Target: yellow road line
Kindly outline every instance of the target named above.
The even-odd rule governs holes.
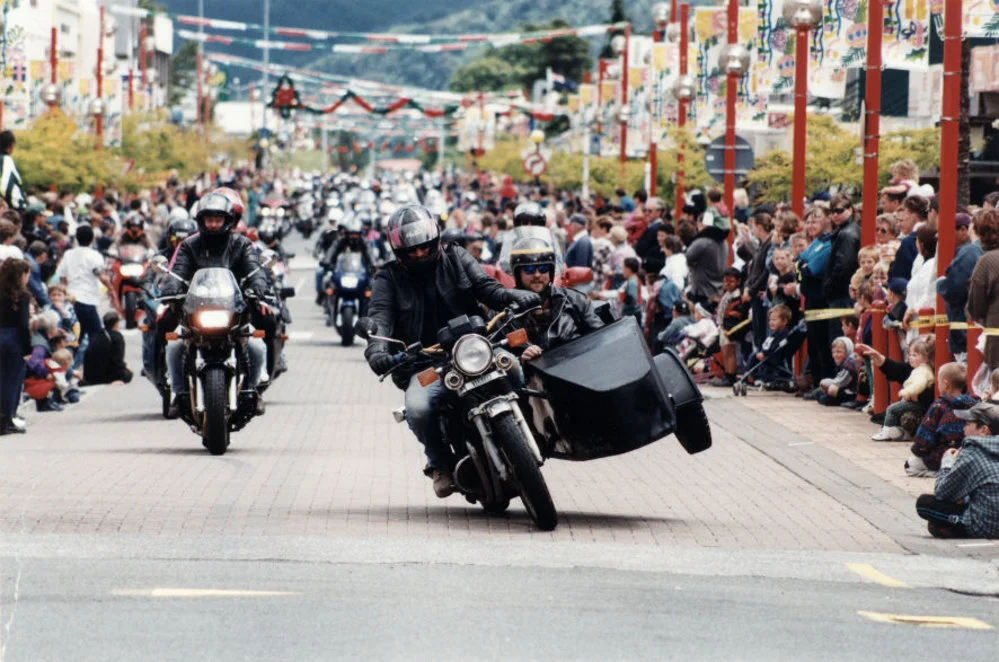
[[[872,565],[861,563],[847,563],[846,565],[849,570],[863,577],[881,585],[894,588],[910,588],[907,584],[888,576],[874,568]]]
[[[199,589],[183,588],[154,588],[152,589],[114,589],[111,594],[118,596],[138,596],[162,598],[192,598],[215,597],[266,597],[300,595],[300,592],[282,591],[254,590]]]
[[[857,611],[858,614],[877,622],[912,625],[934,628],[957,628],[981,630],[992,630],[992,626],[978,619],[969,617],[927,616],[893,614],[864,611]]]

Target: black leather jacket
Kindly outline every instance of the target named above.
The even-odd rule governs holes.
[[[175,274],[186,281],[190,281],[196,271],[201,268],[220,267],[230,269],[241,284],[244,291],[251,290],[261,297],[268,291],[268,283],[266,275],[260,267],[259,254],[249,239],[239,234],[230,235],[227,242],[221,250],[210,248],[208,243],[198,233],[185,239],[178,247],[171,270]],[[169,296],[182,293],[186,287],[178,278],[167,277],[162,280],[162,295]],[[241,282],[249,276],[247,283]]]
[[[550,312],[544,315],[544,328],[540,328],[531,321],[524,319],[523,327],[527,330],[530,343],[547,350],[559,346],[604,326],[603,322],[596,313],[595,304],[584,295],[575,290],[552,285],[550,294],[551,298]]]
[[[827,303],[845,299],[849,297],[849,281],[858,268],[858,253],[860,246],[860,230],[856,222],[850,220],[833,232],[830,254],[823,277],[823,295]]]
[[[462,315],[482,315],[481,303],[494,310],[502,310],[514,302],[511,292],[486,274],[478,263],[461,247],[450,245],[444,249],[433,274],[427,277],[432,278],[443,309],[453,318]],[[374,276],[368,314],[377,325],[377,334],[397,339],[409,344],[420,341],[424,322],[424,297],[418,281],[396,260],[382,267]],[[392,351],[384,342],[371,341],[364,352],[369,362],[372,356]],[[442,326],[448,322],[446,318],[438,320]]]

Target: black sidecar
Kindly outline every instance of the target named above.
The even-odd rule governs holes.
[[[674,432],[688,453],[697,453],[711,447],[711,433],[702,405],[702,396],[686,368],[674,353],[668,352],[652,358],[646,346],[640,328],[634,318],[628,317],[547,352],[523,366],[531,388],[544,391],[546,398],[532,397],[533,425],[547,456],[578,461],[606,457],[632,451]]]

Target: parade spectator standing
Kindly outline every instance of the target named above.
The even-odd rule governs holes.
[[[571,217],[568,225],[572,242],[565,254],[565,267],[581,267],[592,268],[593,258],[593,249],[587,228],[586,218],[580,214],[576,214]]]
[[[889,272],[889,278],[901,277],[909,280],[912,275],[914,261],[918,256],[915,231],[918,224],[926,222],[928,216],[929,206],[925,199],[917,196],[912,196],[904,199],[896,212],[896,216],[899,222],[899,229],[901,233],[901,239]]]
[[[764,212],[752,216],[749,221],[754,238],[758,244],[751,258],[743,292],[743,303],[749,303],[752,317],[753,348],[760,348],[767,336],[768,320],[764,300],[770,277],[770,270],[768,264],[772,249],[773,224],[772,217]],[[750,245],[746,243],[745,248],[751,250]]]
[[[12,258],[23,260],[24,254],[14,243],[19,234],[17,226],[9,220],[5,219],[0,219],[0,263],[7,259]],[[15,214],[17,212],[8,212]]]
[[[827,307],[824,297],[823,278],[831,248],[830,222],[824,209],[820,207],[813,207],[806,213],[804,221],[806,235],[812,242],[798,257],[799,285],[796,292],[793,285],[785,286],[785,295],[790,297],[799,294],[805,298],[806,310],[820,310]],[[809,372],[814,388],[803,395],[808,399],[817,399],[822,392],[818,387],[820,380],[834,375],[835,368],[830,349],[828,320],[815,319],[806,321]]]
[[[0,193],[10,208],[19,211],[25,210],[27,203],[23,188],[21,179],[12,155],[16,142],[13,132],[9,130],[0,131]]]
[[[24,260],[9,259],[0,263],[0,435],[25,432],[23,428],[14,424],[25,373],[25,358],[31,351],[30,310],[30,296],[26,288],[31,271]]]
[[[596,283],[599,288],[610,274],[610,257],[614,249],[614,244],[609,240],[609,235],[614,223],[607,217],[599,217],[591,230],[591,242],[593,253],[592,267],[594,283]]]
[[[28,285],[29,291],[39,308],[43,308],[49,305],[50,301],[47,292],[42,275],[42,267],[48,259],[48,248],[45,243],[38,241],[34,241],[29,245],[26,259],[31,270],[31,274]]]
[[[100,287],[102,283],[111,291],[111,283],[105,272],[105,263],[101,255],[91,247],[94,237],[93,228],[82,224],[77,230],[76,236],[78,246],[65,252],[55,274],[66,283],[69,294],[75,299],[74,309],[81,326],[80,346],[77,356],[76,366],[81,365],[86,351],[87,343],[103,331],[103,326],[98,311],[100,300]]]
[[[694,303],[706,304],[717,299],[721,291],[723,282],[723,273],[726,265],[727,247],[724,242],[727,232],[714,227],[706,227],[698,220],[698,233],[688,248],[685,254],[689,271],[688,298]]]
[[[682,241],[676,235],[668,235],[663,239],[662,246],[666,257],[665,262],[660,274],[670,280],[678,287],[682,290],[685,286],[688,274],[689,273]]]
[[[849,294],[849,281],[859,267],[858,254],[860,247],[860,228],[854,220],[854,207],[847,194],[837,193],[830,202],[829,219],[833,228],[829,258],[823,277],[823,296],[828,308],[851,308],[852,304]],[[829,342],[840,336],[843,330],[837,318],[829,322]]]
[[[943,277],[937,280],[935,286],[936,291],[944,300],[948,322],[966,322],[965,308],[967,304],[968,294],[967,288],[974,268],[983,251],[979,243],[971,241],[970,234],[971,217],[964,213],[958,213],[955,218],[955,254]],[[966,352],[967,332],[962,330],[951,330],[948,339],[951,353],[955,355]]]
[[[980,212],[976,219],[975,228],[984,253],[975,265],[968,287],[968,301],[966,309],[968,319],[988,328],[999,328],[999,211],[989,210]],[[992,371],[999,367],[999,337],[989,335],[986,342],[984,360]]]

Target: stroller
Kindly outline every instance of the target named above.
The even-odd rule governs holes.
[[[763,352],[765,357],[761,360],[752,359],[752,364],[733,385],[733,393],[737,396],[746,396],[750,385],[760,390],[784,390],[791,393],[795,388],[794,372],[792,366],[792,358],[806,339],[806,326],[803,320],[789,330],[788,335],[773,346]]]

